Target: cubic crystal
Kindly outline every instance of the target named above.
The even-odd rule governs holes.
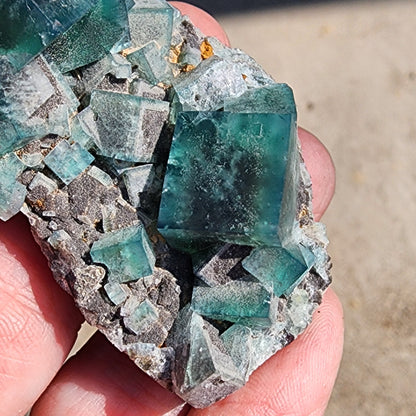
[[[95,140],[101,154],[107,157],[129,161],[147,163],[156,160],[155,150],[161,137],[162,130],[169,112],[169,104],[161,101],[140,97],[104,91],[95,90],[92,94],[90,106],[96,118],[96,126],[98,134]]]
[[[216,112],[184,112],[179,115],[176,126],[166,174],[163,189],[158,226],[162,234],[173,240],[187,240],[190,234],[195,239],[214,238],[228,242],[273,245],[280,244],[277,232],[281,207],[284,196],[285,179],[287,172],[287,163],[291,141],[295,139],[291,134],[293,120],[290,115],[266,114],[251,114]]]
[[[26,187],[17,181],[18,176],[22,173],[25,168],[24,164],[20,160],[13,152],[0,158],[0,175],[1,179],[0,186],[0,219],[6,221],[17,213],[23,205],[26,194]]]
[[[68,184],[84,171],[91,163],[95,158],[79,144],[76,142],[71,145],[65,140],[63,140],[45,157],[44,162],[65,184]]]
[[[2,27],[0,39],[0,55],[6,55],[16,69],[20,69],[28,62],[37,55],[55,39],[59,35],[63,33],[67,30],[80,19],[96,4],[98,0],[59,0],[52,2],[45,0],[2,0],[0,7],[0,14],[2,21]]]
[[[118,52],[129,46],[129,34],[126,5],[124,0],[98,0],[93,8],[83,18],[57,39],[48,47],[44,53],[49,59],[53,60],[62,72],[67,72],[101,59],[107,54],[111,52]]]
[[[128,228],[103,234],[98,241],[94,243],[91,249],[91,256],[94,262],[104,264],[108,270],[110,280],[121,283],[133,281],[152,274],[155,263],[155,259],[148,236],[142,226],[135,226]]]
[[[254,249],[249,256],[243,259],[242,266],[267,287],[270,287],[275,295],[279,296],[290,293],[299,282],[303,275],[307,270],[307,266],[294,258],[284,249],[280,247],[260,247]]]

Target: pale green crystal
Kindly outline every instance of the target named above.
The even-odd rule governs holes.
[[[131,39],[132,47],[139,48],[154,40],[162,50],[164,54],[168,53],[170,46],[170,42],[172,34],[173,14],[173,9],[167,2],[160,0],[134,0],[135,4],[129,11],[128,16],[131,33]]]
[[[169,80],[170,77],[168,64],[164,57],[164,53],[160,48],[155,41],[151,41],[139,49],[126,56],[127,58],[135,68],[135,72],[137,72],[141,78],[147,81],[152,85],[156,85],[161,82]]]
[[[219,336],[218,330],[198,314],[189,309],[189,307],[184,307],[179,314],[172,331],[173,337],[167,340],[167,346],[175,348],[176,356],[181,358],[175,360],[174,365],[173,380],[175,391],[188,402],[198,404],[199,407],[206,407],[211,403],[212,397],[219,398],[228,395],[243,385],[243,378],[230,357],[226,354],[226,350]]]
[[[137,334],[142,333],[147,330],[154,324],[157,322],[159,316],[157,308],[150,302],[146,299],[138,305],[130,315],[123,320],[126,326],[132,331]]]
[[[306,265],[293,258],[286,250],[280,247],[260,247],[254,249],[249,256],[245,258],[242,262],[243,267],[260,281],[266,287],[270,287],[275,295],[279,296],[290,293],[300,280],[307,269]]]
[[[17,213],[23,205],[26,194],[26,187],[17,181],[18,176],[22,173],[25,168],[25,166],[14,153],[9,153],[9,154],[0,158],[0,219],[6,221]]]
[[[49,65],[42,57],[38,57],[27,65],[23,70],[14,75],[7,71],[7,66],[0,68],[6,70],[1,74],[0,93],[0,155],[19,148],[25,145],[35,138],[40,138],[49,134],[56,134],[64,136],[69,134],[69,116],[76,111],[79,103],[66,81],[53,65]]]
[[[94,159],[94,157],[79,144],[76,142],[71,145],[65,140],[63,140],[45,157],[44,162],[65,184],[69,184],[73,180],[87,168],[91,164]]]
[[[129,161],[142,162],[152,162],[156,159],[154,153],[162,132],[163,127],[168,115],[169,103],[146,98],[111,92],[95,90],[92,94],[90,106],[96,118],[96,125],[98,136],[94,138],[101,154],[108,157]]]
[[[253,282],[233,281],[220,286],[210,287],[204,287],[200,286],[194,287],[191,306],[194,311],[206,317],[218,320],[223,320],[233,322],[245,321],[249,319],[256,324],[266,324],[270,323],[271,294],[261,284]]]
[[[104,289],[109,298],[113,303],[115,305],[119,305],[124,302],[127,298],[127,295],[122,286],[122,285],[117,282],[110,282],[104,285]]]
[[[103,234],[98,241],[94,243],[91,249],[91,258],[96,263],[104,264],[109,272],[109,280],[122,283],[137,280],[142,277],[152,274],[155,261],[155,257],[152,251],[151,245],[146,232],[142,226],[134,226],[128,228]]]
[[[246,83],[236,67],[231,63],[214,56],[202,62],[196,69],[188,73],[184,74],[178,77],[174,83],[174,90],[183,111],[208,111],[217,110],[223,107],[226,98],[239,96],[247,90]]]

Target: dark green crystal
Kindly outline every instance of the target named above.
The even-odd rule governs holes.
[[[91,9],[96,4],[98,0],[57,0],[53,1],[45,0],[2,0],[0,6],[1,25],[0,48],[0,55],[6,55],[9,61],[16,70],[21,69],[23,66],[44,49],[58,36],[68,29]]]
[[[287,170],[288,152],[295,137],[291,133],[294,127],[293,115],[265,114],[250,114],[219,112],[184,112],[179,115],[177,122],[167,168],[162,196],[158,226],[160,230],[172,244],[174,240],[182,249],[189,238],[214,239],[232,242],[271,245],[279,245],[277,232]]]
[[[103,58],[107,54],[111,52],[117,52],[129,46],[129,34],[126,5],[124,0],[99,0],[96,6],[78,22],[75,24],[66,32],[54,41],[45,51],[45,55],[57,65],[62,72],[66,72],[88,64]]]

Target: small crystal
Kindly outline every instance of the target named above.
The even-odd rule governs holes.
[[[30,63],[20,72],[15,75],[3,73],[4,79],[0,84],[0,94],[4,95],[0,103],[0,124],[2,128],[0,132],[0,155],[19,148],[23,146],[36,138],[41,138],[49,134],[57,134],[63,136],[69,134],[69,115],[76,110],[79,103],[63,76],[52,66],[47,63],[42,57],[38,57]]]
[[[280,247],[260,247],[254,249],[249,256],[245,258],[242,262],[243,267],[248,271],[267,287],[271,288],[276,296],[290,293],[299,282],[302,277],[307,270],[306,265],[301,263],[293,257],[284,249]]]
[[[155,263],[155,258],[147,234],[142,226],[136,226],[112,232],[103,234],[99,240],[92,245],[91,252],[91,256],[94,262],[103,264],[107,267],[111,281],[123,283],[133,281],[152,274]]]
[[[150,164],[129,168],[123,171],[123,176],[124,182],[129,196],[129,200],[134,207],[146,208],[146,198],[149,194],[154,195],[161,192],[161,182],[155,177],[155,166]]]
[[[127,58],[135,68],[135,72],[137,72],[141,78],[147,81],[152,85],[156,85],[161,82],[168,80],[170,80],[168,62],[164,59],[163,52],[159,47],[155,41],[151,41],[139,49],[126,56]]]
[[[127,299],[127,295],[122,285],[117,282],[110,282],[104,285],[104,289],[107,294],[109,298],[113,303],[115,305],[119,305],[121,304]]]
[[[166,2],[162,0],[134,0],[135,4],[129,11],[128,16],[131,33],[131,37],[132,47],[139,48],[154,40],[166,55],[169,50],[172,33],[173,17],[173,8]]]
[[[65,140],[63,140],[45,157],[44,162],[65,184],[68,184],[84,171],[91,163],[95,158],[79,144],[76,142],[71,145]]]
[[[155,161],[155,150],[159,140],[169,112],[169,103],[161,101],[104,91],[94,90],[91,99],[91,108],[95,116],[98,135],[95,139],[101,154],[108,157],[129,161],[146,163]]]
[[[1,179],[0,186],[0,219],[6,221],[17,213],[23,205],[26,194],[26,187],[17,181],[18,176],[23,172],[25,166],[13,152],[7,155],[0,158],[0,175]]]

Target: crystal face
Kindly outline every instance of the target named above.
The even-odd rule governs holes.
[[[276,82],[248,55],[203,35],[188,19],[163,0],[119,0],[71,1],[4,1],[0,7],[4,23],[0,36],[0,219],[6,221],[20,211],[25,215],[59,285],[71,295],[89,323],[96,326],[121,351],[125,352],[140,369],[195,407],[206,407],[243,386],[253,371],[278,350],[286,346],[305,329],[331,280],[324,225],[312,221],[310,178],[301,157],[296,127],[296,107],[290,86]]]
[[[280,243],[277,232],[281,203],[284,196],[284,188],[290,140],[296,140],[291,134],[293,119],[293,115],[214,112],[185,112],[178,115],[164,183],[159,218],[159,230],[165,235],[178,242],[179,248],[183,246],[179,241],[188,239],[189,234],[200,240],[209,239],[239,243],[276,245]]]
[[[98,0],[61,0],[52,2],[45,0],[38,1],[30,0],[3,0],[0,6],[0,14],[2,17],[2,31],[0,39],[0,55],[6,54],[10,61],[16,69],[20,69],[31,59],[44,49],[58,36],[63,33],[81,18],[96,4]]]

